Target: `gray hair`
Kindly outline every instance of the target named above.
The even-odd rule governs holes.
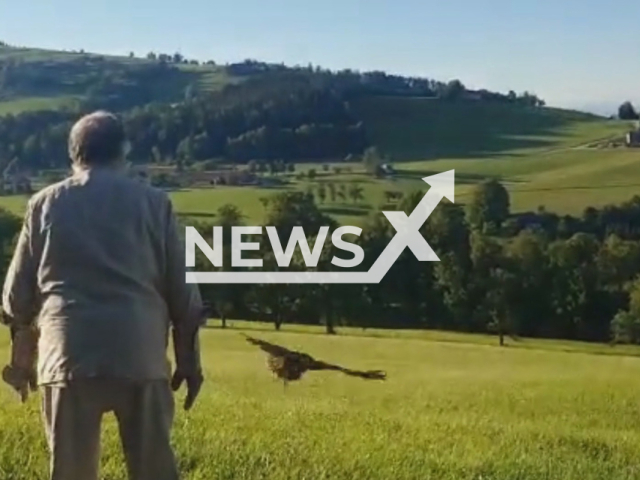
[[[107,165],[113,163],[123,156],[125,151],[126,137],[123,123],[116,115],[105,111],[97,111],[83,117],[74,124],[69,135],[68,147],[70,156],[74,164],[89,166]]]

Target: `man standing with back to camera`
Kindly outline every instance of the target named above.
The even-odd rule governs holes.
[[[130,480],[175,480],[179,478],[170,439],[174,410],[173,391],[186,381],[188,391],[184,409],[191,408],[203,381],[199,357],[198,330],[206,319],[197,285],[186,283],[184,252],[171,202],[165,193],[127,178],[125,164],[125,130],[120,120],[112,114],[99,111],[81,118],[70,131],[69,148],[74,175],[37,193],[30,200],[3,291],[4,322],[11,326],[14,352],[13,364],[8,366],[14,377],[23,379],[13,386],[20,391],[36,372],[29,372],[28,361],[20,359],[18,340],[37,330],[37,382],[42,391],[42,413],[50,454],[50,480],[98,480],[100,421],[106,412],[115,412]],[[175,337],[176,369],[172,378],[166,353],[170,329]]]

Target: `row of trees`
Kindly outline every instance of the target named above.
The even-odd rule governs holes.
[[[560,230],[552,215],[541,212],[519,216],[509,213],[509,197],[500,183],[489,181],[478,186],[474,197],[465,207],[442,201],[420,231],[439,256],[441,262],[418,262],[407,248],[379,285],[201,285],[203,295],[223,317],[269,320],[278,328],[284,323],[324,324],[330,334],[341,324],[366,328],[432,328],[470,332],[496,333],[503,340],[506,335],[571,339],[602,342],[640,342],[640,197],[623,205],[599,210],[589,209],[582,217],[564,218],[565,228]],[[334,221],[323,214],[309,193],[283,192],[265,200],[264,224],[277,227],[281,244],[285,247],[294,226],[303,226],[312,250],[320,226],[338,227]],[[357,270],[367,271],[396,233],[383,215],[374,214],[366,221],[361,236],[348,239],[362,247],[366,257]],[[263,270],[301,270],[307,268],[298,249],[288,267],[277,265],[266,234],[253,238],[262,245],[255,258],[263,258]],[[243,212],[227,204],[218,211],[216,224],[225,226],[223,270],[230,270],[229,227],[244,224]],[[341,270],[330,262],[333,256],[348,260],[352,255],[338,249],[326,240],[316,270]],[[409,214],[422,197],[422,191],[404,196],[396,206]],[[203,255],[198,257],[198,270],[216,270]],[[211,239],[212,225],[199,224],[198,228],[204,238]]]
[[[184,90],[196,80],[195,74],[166,63],[121,62],[101,56],[82,55],[68,58],[64,61],[25,61],[18,56],[0,60],[0,97],[43,96],[68,95],[85,97],[86,108],[104,108],[121,111],[156,101],[171,102],[183,100]]]
[[[358,182],[343,182],[339,183],[329,182],[322,182],[317,185],[308,187],[307,194],[309,195],[315,200],[322,204],[328,201],[335,203],[339,201],[344,203],[349,199],[354,203],[361,202],[364,198],[364,189]]]
[[[509,197],[499,182],[487,181],[478,186],[466,207],[443,200],[420,230],[440,258],[440,262],[419,262],[407,248],[380,283],[368,285],[240,284],[200,285],[203,296],[222,317],[272,321],[278,330],[284,323],[323,324],[330,334],[343,324],[365,328],[428,328],[470,332],[495,333],[502,341],[507,336],[518,336],[640,343],[640,196],[620,206],[586,210],[582,217],[558,217],[544,212],[515,215],[509,212]],[[285,191],[263,199],[264,225],[275,226],[284,251],[295,226],[302,226],[312,252],[321,226],[331,227],[327,240],[339,225],[323,213],[310,193]],[[274,255],[268,235],[255,235],[253,241],[261,242],[259,250],[245,252],[244,257],[261,258],[266,271],[313,269],[319,271],[341,270],[331,262],[334,257],[350,261],[352,254],[338,249],[328,240],[323,244],[317,265],[308,268],[298,247],[288,265],[279,264]],[[382,214],[373,214],[365,222],[361,236],[347,235],[344,239],[359,245],[364,253],[364,261],[355,270],[367,272],[396,232]],[[243,213],[232,204],[218,209],[215,225],[224,226],[222,270],[231,270],[230,228],[247,223]],[[20,225],[20,219],[5,211],[0,211],[0,232],[1,270],[5,274]],[[396,208],[409,214],[422,198],[424,192],[416,191],[401,198]],[[216,270],[199,251],[196,268],[203,271]],[[194,224],[190,221],[207,240],[211,238],[213,224]]]

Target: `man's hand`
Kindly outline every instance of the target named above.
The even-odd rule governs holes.
[[[37,387],[37,378],[35,366],[37,359],[37,352],[38,332],[35,328],[29,327],[17,328],[11,327],[12,344],[11,361],[9,365],[5,366],[2,372],[3,381],[12,387],[20,396],[21,402],[26,402],[30,391],[36,391]]]
[[[20,396],[20,400],[23,404],[27,401],[30,391],[34,393],[37,389],[37,385],[35,372],[31,371],[23,371],[11,365],[6,365],[2,371],[2,375],[3,381],[13,388]]]
[[[172,332],[173,336],[174,350],[176,362],[176,369],[171,380],[171,387],[173,391],[177,391],[186,381],[187,389],[187,395],[184,405],[184,409],[188,411],[193,405],[201,389],[204,379],[200,365],[199,357],[198,332],[186,335],[174,328]]]
[[[204,378],[201,371],[186,373],[182,372],[177,368],[171,380],[171,387],[173,391],[177,391],[185,380],[186,381],[187,389],[187,396],[184,403],[184,410],[188,411],[193,405],[200,391]]]

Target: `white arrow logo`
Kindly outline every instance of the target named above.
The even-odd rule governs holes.
[[[454,203],[455,178],[453,170],[423,178],[431,187],[408,217],[403,211],[388,211],[382,212],[397,231],[395,235],[368,272],[288,272],[284,271],[274,272],[186,272],[186,283],[254,283],[258,284],[271,283],[291,284],[295,283],[312,284],[332,283],[341,284],[375,284],[381,281],[405,248],[409,248],[419,261],[439,261],[438,257],[419,230],[444,197]]]

